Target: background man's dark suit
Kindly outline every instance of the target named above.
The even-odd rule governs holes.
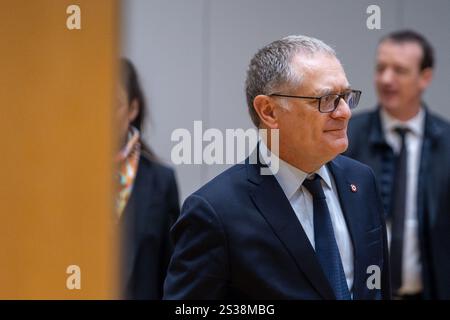
[[[313,249],[282,189],[273,175],[260,175],[260,165],[247,163],[234,166],[208,183],[185,201],[180,218],[172,229],[175,248],[166,280],[164,298],[169,299],[216,299],[227,298],[246,299],[335,299],[334,293],[323,272]],[[374,176],[369,168],[341,155],[327,165],[338,189],[340,201],[352,240],[354,251],[354,282],[353,299],[387,298],[389,294],[387,249],[382,207],[377,194]],[[369,290],[366,285],[367,269],[372,264],[381,268],[381,290]],[[351,184],[357,185],[357,192],[351,192]]]
[[[123,230],[121,255],[123,296],[127,299],[161,299],[164,280],[166,275],[167,268],[173,248],[170,242],[169,231],[171,226],[177,218],[179,213],[179,204],[177,188],[173,170],[155,162],[141,155],[135,183],[129,201],[121,218],[120,223]]]
[[[425,298],[450,299],[450,163],[450,127],[449,123],[432,114],[426,109],[424,136],[419,170],[418,187],[417,210],[419,225],[419,236],[423,275],[424,293]],[[374,170],[379,183],[386,213],[389,207],[392,181],[382,178],[383,163],[387,161],[394,156],[392,150],[386,142],[383,134],[379,112],[377,111],[356,115],[350,120],[348,131],[349,139],[349,148],[345,154],[368,165]]]

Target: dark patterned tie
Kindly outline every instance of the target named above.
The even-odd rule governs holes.
[[[321,178],[316,174],[313,179],[305,179],[303,184],[313,197],[314,225],[315,253],[324,272],[335,293],[337,300],[350,300],[351,296],[348,288],[344,271],[338,247],[336,241],[329,211],[326,201],[326,198],[321,185]]]
[[[391,270],[392,290],[395,294],[402,285],[402,269],[403,247],[404,225],[405,216],[406,192],[407,160],[407,150],[405,144],[405,138],[406,134],[409,130],[405,128],[398,128],[394,130],[401,137],[401,149],[396,161],[396,167],[394,181],[394,192],[391,209],[392,226],[391,233],[390,259],[391,263]]]

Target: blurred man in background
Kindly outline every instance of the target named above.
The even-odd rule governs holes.
[[[274,152],[274,140],[260,141],[258,151],[261,162],[238,164],[221,174],[186,199],[180,217],[171,231],[175,246],[164,288],[164,297],[168,299],[311,299],[363,300],[386,299],[390,297],[387,243],[382,205],[377,193],[375,178],[369,167],[339,154],[348,147],[347,126],[353,108],[357,107],[361,92],[351,88],[334,50],[320,40],[304,36],[290,36],[270,43],[257,52],[251,61],[247,73],[246,90],[248,109],[256,127],[267,130],[279,130],[279,153]],[[279,170],[268,175],[261,175],[261,167],[274,160],[278,156]],[[377,268],[375,286],[368,285],[372,267]],[[268,160],[267,150],[273,151]]]
[[[389,222],[391,274],[393,296],[402,299],[450,299],[450,124],[430,112],[421,97],[432,80],[434,63],[433,48],[423,36],[413,31],[406,30],[392,33],[381,39],[377,50],[375,76],[375,84],[379,104],[375,111],[360,114],[353,117],[349,125],[349,148],[345,154],[372,167],[378,179],[385,210]]]
[[[119,141],[116,162],[118,181],[116,197],[116,206],[117,220],[122,232],[120,259],[121,273],[120,281],[121,287],[121,297],[125,299],[152,300],[162,299],[164,281],[170,257],[172,253],[172,245],[169,238],[169,230],[179,214],[178,191],[175,175],[172,169],[162,164],[149,147],[142,139],[142,127],[147,110],[143,91],[139,79],[138,72],[130,60],[123,57],[120,61],[120,81],[117,94],[116,125],[116,130]]]

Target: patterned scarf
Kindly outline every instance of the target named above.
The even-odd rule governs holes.
[[[116,207],[118,218],[120,218],[129,199],[132,190],[138,167],[141,148],[139,131],[135,127],[130,127],[127,142],[124,148],[119,153],[116,159],[119,169],[119,173],[118,196],[116,200]]]

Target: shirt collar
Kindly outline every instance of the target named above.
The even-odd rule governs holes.
[[[401,121],[393,117],[389,114],[383,109],[381,107],[380,113],[382,121],[383,127],[383,131],[385,136],[391,132],[393,132],[395,128],[400,127],[407,128],[414,134],[418,136],[423,136],[425,115],[423,108],[420,109],[418,113],[414,117],[407,121]]]
[[[138,129],[132,126],[131,125],[127,134],[127,141],[124,147],[121,149],[116,157],[117,161],[122,161],[126,159],[136,148],[140,148],[139,140],[140,138],[140,134]]]
[[[300,187],[304,181],[310,174],[307,173],[299,169],[284,161],[278,157],[273,153],[271,153],[269,158],[269,152],[267,147],[262,138],[259,143],[259,152],[264,163],[268,164],[275,159],[277,160],[279,164],[278,171],[274,175],[281,187],[287,198],[290,200],[295,193]],[[325,186],[330,189],[332,188],[331,179],[328,171],[325,165],[324,165],[314,172],[314,173],[318,174],[323,180],[325,182]],[[269,167],[273,173],[270,166]]]

